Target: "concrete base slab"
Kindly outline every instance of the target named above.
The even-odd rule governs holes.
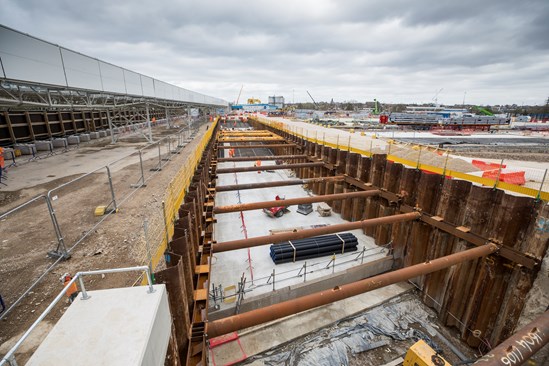
[[[298,276],[304,265],[305,261],[275,265],[269,254],[270,244],[251,248],[219,253],[214,253],[212,264],[211,285],[224,287],[237,286],[243,274],[246,279],[246,298],[273,291],[271,273],[275,270],[275,289],[303,282],[303,277]],[[338,213],[322,218],[316,211],[306,216],[296,213],[297,206],[289,206],[290,212],[279,218],[268,217],[262,210],[256,210],[215,215],[218,220],[214,231],[215,241],[220,242],[257,236],[268,235],[274,231],[299,227],[307,229],[322,225],[332,225],[346,222]],[[372,238],[363,234],[362,229],[350,231],[358,238],[358,251],[345,253],[336,253],[335,267],[331,262],[332,257],[328,256],[307,260],[307,281],[324,276],[361,264],[361,250],[365,248],[365,263],[385,256],[387,252],[384,248],[377,246]],[[300,186],[288,186],[265,189],[256,189],[216,193],[214,205],[219,206],[273,200],[277,194],[288,199],[308,196],[308,192]],[[240,184],[279,181],[291,178],[290,170],[277,170],[272,173],[251,172],[220,174],[217,180],[218,185]],[[253,166],[254,162],[238,162],[236,163],[219,163],[218,168],[228,168],[244,166]],[[274,165],[274,161],[264,161],[263,166]],[[220,303],[222,309],[228,305]],[[312,208],[316,209],[317,203]]]

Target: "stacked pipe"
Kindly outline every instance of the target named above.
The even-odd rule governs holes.
[[[350,233],[342,233],[340,234],[319,236],[315,237],[291,241],[287,241],[271,245],[270,250],[270,256],[275,264],[279,264],[331,255],[335,253],[342,253],[356,251],[358,243],[356,236]]]

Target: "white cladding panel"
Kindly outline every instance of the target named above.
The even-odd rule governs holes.
[[[189,90],[182,88],[181,89],[181,100],[186,102],[190,100],[190,94]]]
[[[96,90],[103,90],[100,71],[99,68],[99,61],[97,60],[69,50],[62,48],[61,49],[68,87]]]
[[[43,84],[89,90],[151,97],[193,103],[208,103],[227,106],[227,102],[169,84],[69,50],[0,25],[0,77],[37,84]]]
[[[162,82],[156,79],[154,79],[155,96],[156,98],[165,99],[166,97],[166,91]]]
[[[127,94],[134,95],[142,96],[143,94],[141,83],[140,75],[137,73],[125,69],[123,70],[125,82]]]
[[[141,75],[140,74],[143,93],[144,96],[151,97],[155,97],[154,79],[151,78],[147,76]]]
[[[123,69],[119,67],[100,61],[100,64],[99,62],[104,91],[126,94],[126,91],[124,79]]]
[[[6,28],[0,26],[0,56],[5,74],[5,77],[16,80],[28,81],[39,83],[66,86],[66,82],[59,47]]]

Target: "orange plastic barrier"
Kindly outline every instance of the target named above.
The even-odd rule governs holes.
[[[472,164],[478,168],[484,171],[494,170],[498,170],[500,169],[500,164],[494,163],[489,163],[479,160],[472,160]],[[502,169],[506,168],[506,164],[501,165]]]
[[[503,182],[518,185],[523,185],[526,183],[525,176],[525,171],[516,171],[518,172],[500,173],[499,176],[499,180]],[[493,170],[489,171],[485,171],[482,176],[483,178],[487,178],[496,180],[498,177],[498,171]]]

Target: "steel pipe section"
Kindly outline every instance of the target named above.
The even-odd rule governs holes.
[[[536,353],[549,342],[549,311],[546,312],[519,330],[513,335],[474,363],[474,365],[484,365],[488,366],[505,365],[521,365],[527,362],[529,358]]]
[[[389,216],[359,221],[333,225],[317,228],[285,233],[276,234],[236,240],[224,242],[212,245],[212,251],[216,253],[257,246],[312,237],[314,236],[330,234],[351,230],[374,226],[416,220],[422,215],[416,211],[412,213],[400,214]]]
[[[263,148],[274,148],[291,147],[295,147],[298,145],[294,144],[257,144],[255,145],[225,145],[221,146],[221,145],[217,146],[218,149],[244,149]]]
[[[297,179],[280,181],[266,182],[257,183],[241,184],[232,185],[216,186],[215,189],[216,192],[223,192],[239,190],[243,190],[263,188],[268,188],[284,186],[298,185],[330,181],[340,181],[344,180],[344,176],[334,176],[332,177],[323,177],[304,179]]]
[[[218,138],[217,142],[219,143],[244,142],[285,142],[286,140],[280,137],[274,137],[267,136],[263,137],[222,137]]]
[[[237,315],[207,323],[206,324],[206,332],[207,338],[213,338],[225,334],[254,326],[295,314],[317,307],[335,302],[383,287],[437,271],[454,265],[463,262],[492,254],[499,249],[495,244],[487,244],[482,246],[460,252],[419,264],[369,278],[346,285],[336,286],[332,289],[319,292]]]
[[[311,203],[324,202],[361,197],[368,197],[381,194],[379,190],[371,190],[369,191],[361,191],[344,193],[327,195],[323,195],[280,200],[267,201],[232,205],[222,206],[217,206],[213,208],[213,213],[218,214],[252,210],[283,206],[287,206]]]
[[[233,131],[223,129],[219,131],[219,136],[223,137],[224,136],[274,136],[278,136],[278,135],[272,132],[265,130],[258,130],[242,131],[244,130],[237,131]],[[224,123],[225,122],[221,122],[221,127]]]
[[[271,155],[267,156],[260,156],[244,157],[222,158],[217,159],[218,162],[236,162],[264,160],[291,160],[306,159],[309,157],[306,155]]]
[[[301,163],[282,165],[272,165],[258,166],[246,167],[224,168],[219,168],[216,170],[216,174],[236,173],[243,172],[261,171],[270,170],[295,169],[325,166],[323,162],[313,162],[311,163]]]

